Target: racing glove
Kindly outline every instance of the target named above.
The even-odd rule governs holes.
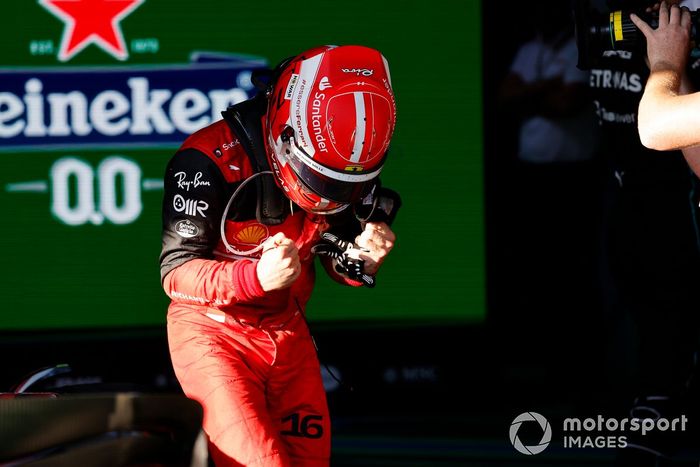
[[[358,247],[353,243],[349,241],[341,239],[332,233],[325,232],[321,234],[322,242],[312,247],[312,253],[328,256],[333,260],[333,266],[335,271],[370,288],[375,287],[375,276],[363,273],[364,264],[364,260],[359,258],[359,253],[369,251],[363,248]]]

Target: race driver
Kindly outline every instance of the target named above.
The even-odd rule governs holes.
[[[329,274],[338,281],[353,286],[374,286],[374,275],[395,243],[395,237],[389,225],[401,200],[395,193],[380,186],[378,176],[384,164],[395,124],[395,104],[387,62],[379,51],[361,46],[325,46],[312,49],[281,63],[266,80],[257,79],[262,91],[255,97],[226,109],[223,119],[189,136],[168,164],[164,178],[163,247],[160,259],[162,286],[171,299],[167,320],[169,347],[175,373],[186,395],[202,404],[204,412],[203,428],[208,437],[210,454],[217,466],[328,466],[330,455],[330,422],[318,359],[305,320],[305,306],[314,285],[314,257],[318,255]]]

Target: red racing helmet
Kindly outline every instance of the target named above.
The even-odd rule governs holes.
[[[383,166],[395,125],[396,109],[387,60],[378,51],[367,46],[319,46],[295,57],[285,64],[273,86],[263,123],[267,156],[278,184],[292,201],[306,211],[323,214],[337,212],[358,201],[371,191]]]

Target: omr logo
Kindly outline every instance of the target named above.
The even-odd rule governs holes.
[[[94,44],[117,59],[122,61],[128,59],[128,53],[121,28],[120,22],[142,4],[146,0],[38,0],[38,3],[65,23],[58,55],[58,59],[63,62],[68,61],[91,44]]]

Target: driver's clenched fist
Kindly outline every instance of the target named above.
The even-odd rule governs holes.
[[[269,238],[263,244],[263,252],[261,257],[257,264],[256,271],[258,279],[262,288],[265,292],[286,288],[292,285],[299,275],[301,271],[301,266],[297,247],[293,241],[280,232]]]

